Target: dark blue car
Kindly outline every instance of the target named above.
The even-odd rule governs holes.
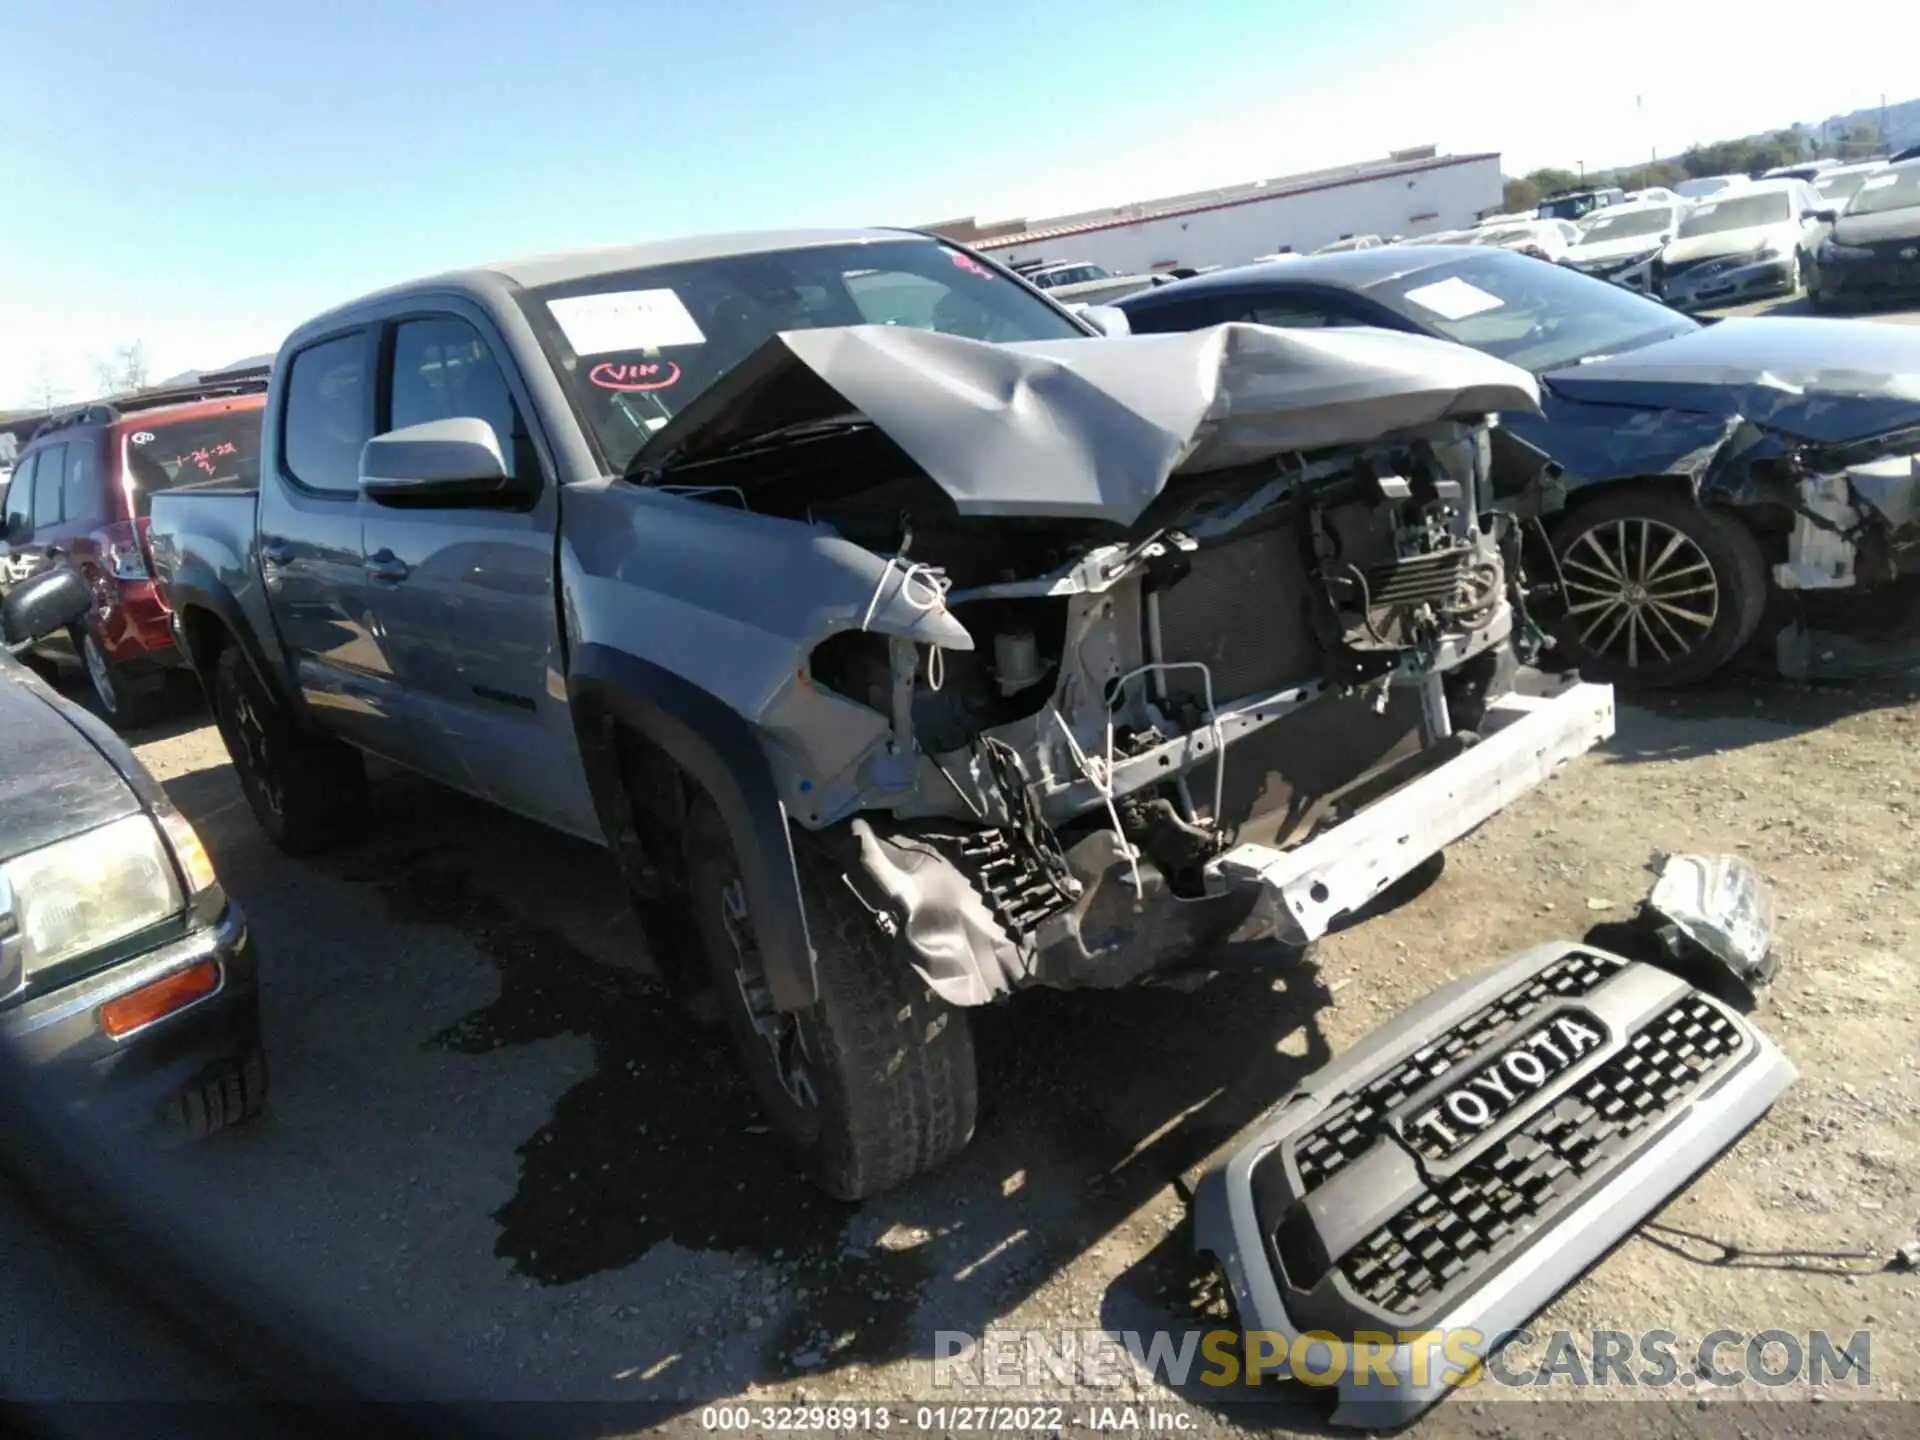
[[[1704,325],[1655,301],[1540,259],[1478,247],[1395,247],[1240,267],[1142,292],[1117,302],[1135,332],[1172,332],[1238,321],[1285,327],[1370,326],[1422,333],[1470,346],[1530,370],[1541,380],[1542,413],[1503,415],[1492,466],[1495,492],[1510,509],[1541,512],[1562,585],[1557,628],[1568,658],[1590,676],[1657,687],[1694,681],[1723,666],[1759,637],[1764,618],[1792,619],[1787,592],[1853,593],[1885,585],[1920,568],[1920,328],[1813,318],[1745,318]]]

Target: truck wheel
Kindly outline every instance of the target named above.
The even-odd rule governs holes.
[[[163,1110],[162,1121],[173,1134],[183,1140],[198,1140],[256,1118],[263,1111],[269,1086],[264,1052],[256,1049],[217,1075],[173,1098]]]
[[[1567,513],[1554,528],[1552,539],[1566,588],[1566,607],[1556,626],[1563,653],[1589,678],[1656,689],[1694,682],[1721,668],[1747,645],[1759,627],[1767,596],[1767,571],[1757,538],[1742,522],[1661,488],[1636,485],[1610,492]]]
[[[965,1147],[973,1132],[977,1099],[974,1054],[966,1018],[935,995],[897,953],[807,834],[796,834],[801,885],[816,962],[820,998],[798,1013],[780,1012],[771,1002],[730,834],[716,807],[702,794],[691,805],[685,833],[689,903],[734,1041],[770,1122],[828,1193],[849,1201],[871,1196],[934,1168]]]
[[[364,764],[359,752],[339,742],[302,729],[261,683],[236,646],[224,649],[216,667],[214,704],[216,723],[254,815],[271,842],[292,856],[312,853],[333,841],[364,790]]]
[[[70,638],[82,661],[99,711],[116,731],[130,732],[152,724],[162,716],[167,696],[163,677],[132,678],[108,656],[88,625],[75,625]]]

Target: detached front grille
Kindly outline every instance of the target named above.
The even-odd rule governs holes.
[[[1389,1220],[1345,1257],[1339,1269],[1358,1297],[1386,1312],[1410,1317],[1429,1306],[1453,1279],[1469,1268],[1481,1269],[1520,1227],[1551,1209],[1625,1140],[1697,1089],[1745,1043],[1731,1019],[1696,994],[1688,996],[1631,1038],[1624,1051],[1594,1071],[1565,1096],[1453,1178],[1439,1182]]]
[[[1330,1111],[1296,1146],[1294,1156],[1304,1194],[1320,1186],[1368,1150],[1385,1127],[1386,1116],[1449,1070],[1551,1000],[1584,997],[1625,966],[1624,961],[1612,955],[1576,951],[1566,955],[1524,983],[1473,1014],[1437,1042],[1414,1052],[1396,1067],[1364,1086],[1351,1101]]]

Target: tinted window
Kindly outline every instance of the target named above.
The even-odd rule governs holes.
[[[1387,306],[1422,329],[1538,373],[1559,368],[1589,356],[1616,353],[1697,329],[1696,322],[1622,287],[1508,251],[1488,251],[1378,282],[1366,288],[1367,299]]]
[[[1255,323],[1283,328],[1314,328],[1365,323],[1336,306],[1302,297],[1277,296],[1270,298],[1257,298],[1245,303],[1239,318]]]
[[[360,450],[370,434],[368,347],[364,334],[353,334],[322,342],[297,353],[289,368],[283,418],[283,460],[286,470],[297,481],[312,488],[346,493],[357,489]]]
[[[263,411],[257,406],[151,425],[133,430],[125,437],[125,469],[136,517],[149,515],[152,494],[169,489],[218,490],[248,490],[257,486]]]
[[[37,452],[24,459],[16,470],[7,491],[5,509],[5,533],[1,538],[19,531],[30,530],[32,518],[33,479],[39,456]]]
[[[86,440],[68,443],[63,489],[64,495],[63,504],[65,519],[97,522],[109,518],[105,511],[95,444]]]
[[[1233,303],[1213,296],[1199,296],[1133,308],[1123,302],[1116,306],[1127,314],[1130,329],[1137,333],[1168,333],[1198,329],[1233,318]]]
[[[394,329],[392,377],[388,409],[391,430],[440,419],[467,417],[485,420],[493,428],[510,474],[515,469],[516,434],[522,428],[504,375],[479,332],[463,318],[444,316],[402,322]]]
[[[40,452],[37,475],[45,478],[36,483],[33,516],[36,528],[60,523],[62,515],[62,487],[61,478],[65,461],[66,445],[50,447]]]

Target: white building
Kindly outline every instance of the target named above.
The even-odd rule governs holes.
[[[1472,226],[1480,213],[1499,208],[1504,191],[1499,154],[1440,155],[1430,146],[1395,152],[1386,159],[1042,220],[1021,219],[986,223],[970,218],[922,227],[990,253],[1006,263],[1088,261],[1121,275],[1188,266],[1233,265],[1290,248],[1302,254],[1349,235],[1409,236]]]

